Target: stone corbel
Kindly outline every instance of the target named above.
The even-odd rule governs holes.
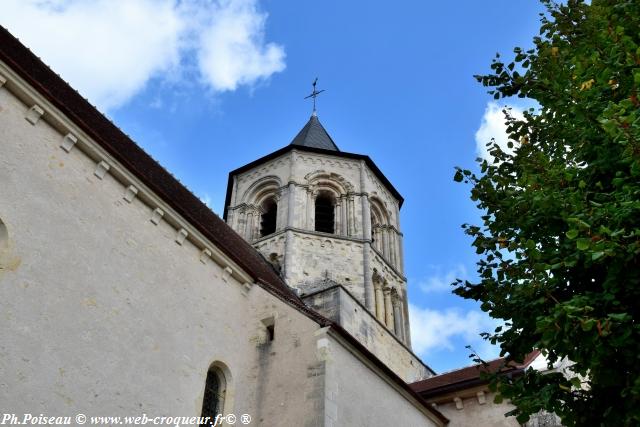
[[[224,282],[228,282],[229,277],[232,275],[233,271],[230,267],[228,267],[228,266],[224,268],[222,275],[222,279]]]
[[[153,212],[151,217],[150,220],[153,224],[158,225],[160,222],[164,214],[164,213],[161,208],[156,208]]]
[[[201,263],[206,264],[207,260],[211,258],[212,254],[211,250],[207,248],[205,248],[201,251],[200,256],[200,262],[203,262]]]
[[[138,189],[134,186],[133,185],[129,185],[126,189],[123,197],[126,202],[131,203],[138,193]]]
[[[184,242],[189,233],[183,228],[180,228],[176,235],[175,242],[180,245],[183,245]]]
[[[456,397],[452,400],[454,400],[456,407],[458,410],[462,410],[464,407],[462,399],[460,397]]]
[[[69,152],[70,152],[77,142],[78,141],[77,137],[73,134],[72,133],[68,133],[63,139],[60,146],[64,151]]]
[[[0,74],[0,87],[4,86],[5,83],[6,85],[7,80],[4,76]]]
[[[242,285],[242,287],[241,294],[245,297],[247,297],[253,286],[253,284],[249,282],[247,282]]]
[[[478,402],[480,405],[484,405],[486,402],[486,396],[484,391],[480,391],[476,393],[478,401]]]
[[[44,113],[44,109],[35,103],[27,112],[25,116],[25,119],[33,125],[35,125],[40,119]]]
[[[103,179],[106,174],[109,170],[110,168],[109,164],[105,161],[100,161],[97,165],[95,171],[94,170],[94,175],[100,179]]]

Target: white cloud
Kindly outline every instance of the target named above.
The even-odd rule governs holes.
[[[501,322],[491,318],[486,314],[480,311],[472,310],[465,312],[452,308],[441,311],[428,309],[409,304],[409,314],[411,325],[411,338],[413,350],[424,358],[433,352],[445,350],[458,352],[464,350],[464,345],[471,345],[478,351],[480,356],[487,360],[497,357],[499,353],[499,348],[482,339],[479,335],[482,331],[492,333]],[[453,338],[460,338],[463,342],[460,348],[454,348]]]
[[[283,48],[273,43],[264,44],[264,30],[266,18],[266,14],[259,14],[254,0],[223,1],[223,5],[212,17],[212,21],[201,35],[201,48],[198,54],[198,60],[200,71],[214,89],[220,91],[235,90],[238,85],[249,84],[285,69]]]
[[[489,102],[483,115],[481,125],[475,134],[476,146],[476,150],[479,157],[489,160],[493,158],[488,152],[487,144],[494,138],[496,143],[506,152],[513,152],[513,150],[507,148],[508,139],[506,121],[503,111],[506,108],[511,108],[511,115],[519,120],[523,120],[524,118],[522,109],[512,105],[499,106],[496,102]]]
[[[188,81],[194,72],[200,75],[200,82],[216,91],[233,90],[240,85],[251,85],[284,69],[284,51],[281,46],[263,41],[267,14],[258,11],[257,0],[133,0],[121,1],[99,0],[5,0],[2,5],[1,24],[7,28],[82,94],[102,109],[107,110],[121,106],[143,89],[151,78],[160,77],[173,82]]]
[[[463,280],[467,278],[467,271],[464,265],[458,263],[455,267],[448,271],[444,272],[438,267],[432,267],[433,273],[425,279],[418,282],[418,285],[421,290],[426,293],[451,292],[454,288],[450,285],[457,279],[461,279]]]

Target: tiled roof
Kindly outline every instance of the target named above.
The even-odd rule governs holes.
[[[327,150],[340,151],[337,146],[324,128],[315,114],[314,114],[296,136],[291,143],[292,145],[317,148]]]
[[[537,350],[527,355],[523,363],[507,362],[505,358],[500,358],[487,362],[486,365],[480,364],[466,367],[441,374],[410,384],[410,387],[420,394],[423,398],[432,397],[438,394],[473,386],[486,382],[481,378],[481,373],[491,373],[500,372],[506,374],[519,372],[528,367],[540,353]]]

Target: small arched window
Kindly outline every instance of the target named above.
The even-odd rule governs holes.
[[[226,383],[223,372],[216,366],[213,366],[209,368],[206,379],[201,416],[204,419],[209,418],[209,420],[214,420],[218,414],[222,414],[224,410],[224,401],[226,389]],[[200,424],[208,426],[211,424]]]
[[[263,212],[261,216],[261,223],[260,236],[263,237],[272,234],[276,231],[277,207],[276,201],[272,197],[264,202],[262,206]]]
[[[315,231],[329,233],[334,233],[334,205],[332,197],[330,195],[320,193],[315,200]]]

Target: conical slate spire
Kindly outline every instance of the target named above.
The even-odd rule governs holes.
[[[306,124],[296,136],[290,144],[293,145],[303,146],[335,151],[340,151],[339,149],[320,122],[314,113]]]

